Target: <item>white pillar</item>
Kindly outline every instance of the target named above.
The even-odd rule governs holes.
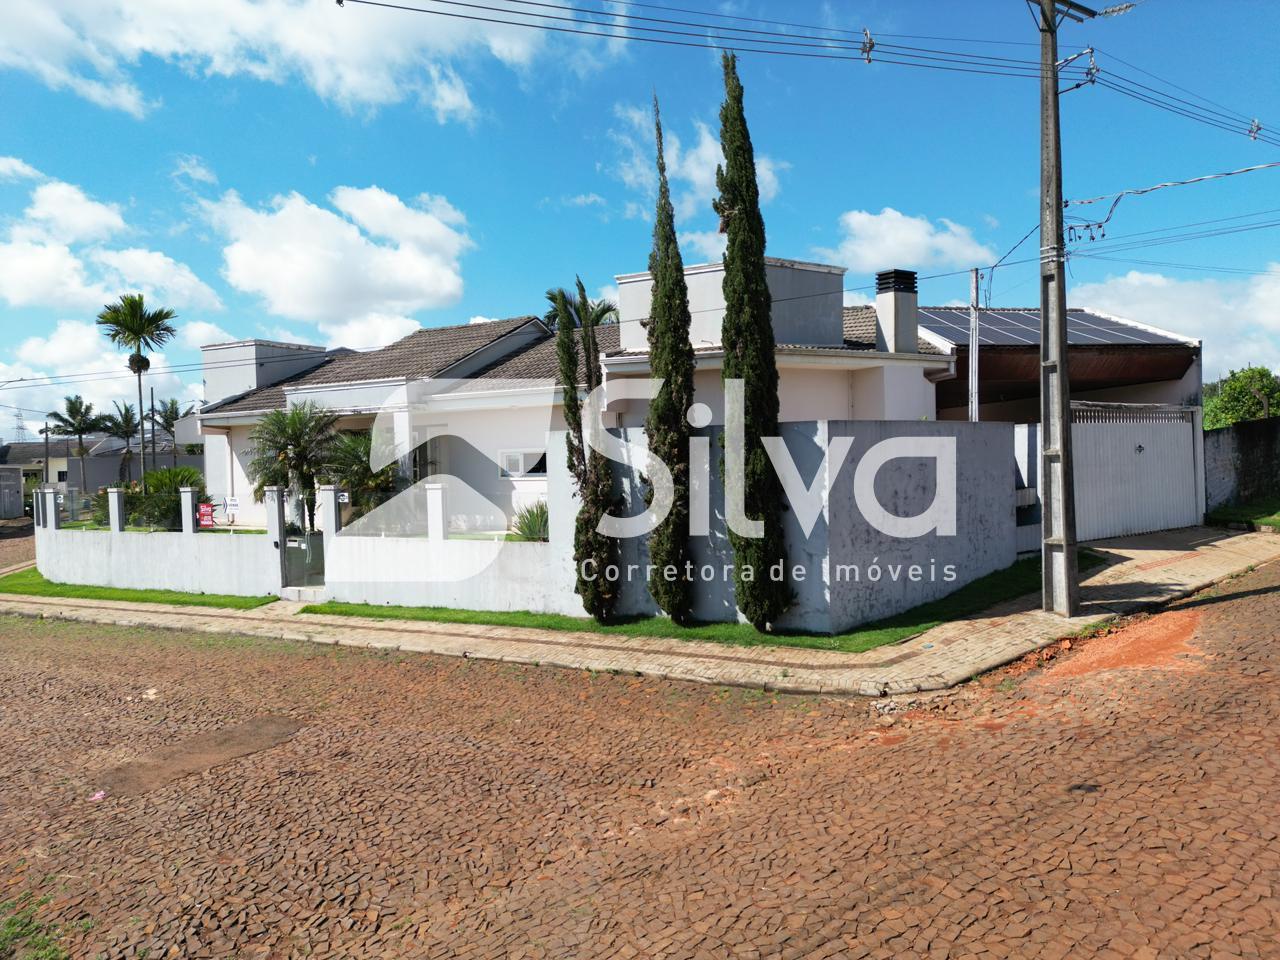
[[[61,525],[61,519],[59,507],[57,500],[58,494],[57,489],[49,488],[41,492],[44,499],[44,510],[45,526],[51,529],[59,529]]]
[[[124,502],[124,491],[120,488],[108,488],[107,492],[108,512],[108,528],[110,532],[115,533],[123,532],[125,528],[126,518]]]
[[[335,484],[317,485],[316,498],[316,511],[317,525],[322,535],[323,544],[327,556],[332,539],[341,528],[341,515],[340,490]]]
[[[278,583],[269,586],[273,588],[268,592],[277,592],[286,582],[285,506],[286,488],[278,486],[266,486],[264,490],[264,504],[266,509],[267,535],[266,539],[277,553],[278,563]]]
[[[445,485],[441,483],[430,483],[421,485],[425,500],[427,513],[427,534],[428,540],[444,540],[447,535],[447,522]]]
[[[184,534],[193,535],[196,531],[196,489],[191,487],[181,487],[179,490],[181,505],[182,530]]]

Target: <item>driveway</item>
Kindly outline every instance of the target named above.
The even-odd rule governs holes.
[[[622,676],[267,640],[13,618],[0,621],[0,899],[25,891],[53,896],[42,914],[55,922],[89,921],[68,939],[73,956],[289,957],[1143,957],[1274,956],[1280,932],[1280,644],[1280,564],[1271,564],[1109,635],[1060,645],[952,692],[914,700],[849,700],[775,695]]]

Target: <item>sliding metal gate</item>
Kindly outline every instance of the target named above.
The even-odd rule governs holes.
[[[1197,525],[1204,519],[1203,437],[1199,407],[1072,402],[1077,540],[1084,541]]]

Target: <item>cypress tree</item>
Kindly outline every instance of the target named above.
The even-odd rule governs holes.
[[[685,415],[694,400],[694,355],[690,337],[691,318],[682,258],[677,240],[664,156],[663,135],[656,95],[654,109],[657,164],[659,183],[649,270],[652,280],[652,295],[647,332],[652,376],[664,379],[663,387],[649,405],[645,428],[651,455],[666,464],[671,472],[676,496],[667,518],[651,532],[649,540],[650,561],[654,568],[649,579],[649,590],[656,603],[678,624],[688,623],[692,615],[693,585],[688,574],[689,548],[689,496],[690,470],[688,448],[690,428]],[[674,579],[666,576],[672,566],[677,571]]]
[[[578,342],[580,338],[586,390],[589,394],[601,382],[599,351],[595,333],[596,324],[615,309],[611,303],[590,301],[579,277],[575,300],[563,288],[547,292],[556,320],[557,355],[561,383],[564,389],[563,410],[566,426],[567,464],[578,491],[580,506],[575,522],[574,557],[577,591],[587,612],[599,622],[610,620],[616,602],[618,582],[606,579],[605,570],[617,562],[617,541],[596,531],[599,520],[614,502],[612,474],[608,460],[585,442],[581,405],[578,395]]]
[[[743,379],[745,399],[745,509],[748,519],[763,520],[764,537],[752,538],[728,532],[733,554],[737,607],[757,629],[766,630],[789,606],[793,597],[786,579],[786,555],[781,518],[783,492],[760,438],[778,434],[779,399],[774,336],[771,321],[771,298],[766,279],[764,222],[760,210],[753,149],[743,108],[743,89],[737,73],[735,55],[726,52],[722,58],[726,96],[720,112],[723,165],[717,167],[718,199],[713,203],[727,237],[723,286],[725,309],[722,331],[724,352],[722,379]],[[780,560],[784,577],[777,581],[771,574]]]

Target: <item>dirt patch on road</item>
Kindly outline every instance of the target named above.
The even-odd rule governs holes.
[[[211,733],[198,735],[107,770],[94,778],[99,789],[109,796],[124,796],[144,793],[186,776],[201,772],[229,761],[273,747],[289,739],[302,725],[296,720],[277,716],[263,716],[238,725]]]
[[[1040,676],[1041,683],[1082,676],[1106,670],[1133,669],[1187,670],[1200,669],[1201,665],[1190,658],[1201,651],[1191,643],[1200,624],[1201,611],[1197,609],[1177,609],[1137,621],[1113,633],[1097,637],[1085,644],[1074,656],[1056,663]]]

